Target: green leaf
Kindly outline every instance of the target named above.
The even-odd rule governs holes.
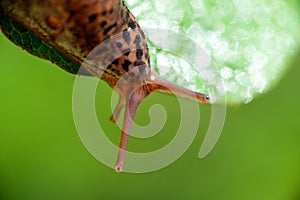
[[[56,50],[51,47],[48,43],[42,40],[37,37],[31,32],[25,28],[21,25],[9,19],[5,16],[0,13],[0,24],[2,28],[3,33],[13,42],[17,45],[20,46],[30,53],[36,56],[50,61],[56,64],[66,71],[72,73],[77,73],[80,67],[81,66],[73,62],[65,56]]]

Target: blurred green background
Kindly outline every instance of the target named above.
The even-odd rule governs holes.
[[[209,123],[210,107],[200,105],[201,113],[200,129],[192,145],[182,157],[170,166],[155,172],[144,174],[119,174],[99,162],[90,155],[81,142],[75,128],[72,113],[72,92],[75,76],[66,73],[49,62],[34,57],[12,44],[1,33],[0,38],[0,50],[1,70],[0,89],[1,93],[0,104],[0,198],[5,200],[28,199],[89,199],[93,200],[104,199],[170,199],[251,200],[255,199],[286,200],[300,200],[300,128],[299,124],[300,98],[299,90],[300,52],[295,55],[283,79],[269,92],[255,99],[249,104],[236,107],[228,107],[225,125],[220,139],[210,155],[201,160],[197,156]],[[140,125],[149,122],[148,111],[152,104],[160,103],[166,107],[168,118],[167,124],[159,135],[149,139],[130,139],[128,148],[132,151],[144,151],[156,149],[167,143],[173,136],[180,118],[180,112],[177,101],[173,96],[156,93],[145,100],[139,108],[135,119]],[[110,105],[111,90],[105,83],[101,83],[96,98],[97,102],[96,106],[100,123],[111,134],[110,138],[117,144],[119,139],[119,129],[108,121],[111,114]],[[300,11],[298,1],[290,1],[296,10]]]

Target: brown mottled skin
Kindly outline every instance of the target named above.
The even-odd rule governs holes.
[[[24,1],[18,0],[1,0],[1,6],[8,16],[16,21],[32,32],[41,39],[45,41],[58,51],[66,56],[76,63],[81,64],[90,75],[98,77],[105,81],[118,93],[120,98],[117,106],[111,119],[112,123],[117,118],[122,108],[125,107],[124,118],[119,152],[115,168],[118,172],[123,171],[124,156],[128,137],[135,111],[142,100],[151,93],[156,90],[161,90],[180,94],[197,100],[203,103],[207,103],[209,99],[207,95],[188,90],[163,79],[150,69],[150,58],[146,40],[143,32],[134,17],[124,3],[119,0],[31,0]],[[96,63],[96,67],[92,64]]]

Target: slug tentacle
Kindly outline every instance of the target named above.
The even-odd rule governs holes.
[[[120,114],[120,113],[124,106],[124,102],[123,98],[119,97],[119,99],[114,111],[111,117],[110,116],[110,121],[113,123],[115,123],[117,120]]]
[[[147,80],[147,83],[151,85],[151,87],[156,89],[157,90],[163,91],[165,92],[177,94],[181,96],[184,96],[189,98],[194,99],[200,102],[201,103],[205,104],[209,102],[209,96],[206,94],[199,93],[180,86],[160,77],[156,72],[152,71],[149,80]]]
[[[135,90],[129,93],[126,103],[125,108],[123,123],[119,148],[119,151],[115,167],[116,172],[122,172],[123,170],[125,153],[129,135],[131,126],[132,126],[133,118],[137,109],[138,106],[141,102],[147,95],[147,91],[142,87],[140,87]]]
[[[209,102],[209,96],[205,94],[200,93],[184,88],[165,79],[161,77],[155,72],[151,71],[150,75],[145,78],[142,82],[139,82],[134,79],[130,82],[130,87],[120,87],[124,89],[126,88],[128,90],[123,90],[119,96],[119,100],[115,110],[113,114],[110,119],[114,123],[119,115],[121,110],[124,106],[125,101],[125,109],[122,129],[120,142],[118,155],[115,167],[116,172],[122,172],[124,169],[124,161],[127,143],[134,116],[137,108],[142,100],[148,96],[148,95],[157,90],[175,94],[197,100],[201,103],[205,104]],[[126,101],[123,100],[126,99]]]

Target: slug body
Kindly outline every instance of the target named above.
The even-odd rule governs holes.
[[[125,108],[119,152],[115,167],[116,172],[123,171],[125,151],[133,118],[136,110],[141,101],[155,90],[160,90],[175,93],[195,99],[202,103],[207,103],[209,99],[207,95],[188,90],[170,82],[162,78],[150,69],[150,58],[146,39],[144,34],[134,17],[124,3],[119,0],[87,0],[83,1],[79,0],[51,0],[47,1],[31,0],[26,1],[16,0],[1,0],[1,17],[0,21],[2,30],[7,37],[15,43],[25,49],[30,53],[53,62],[68,72],[75,74],[79,73],[90,76],[97,76],[109,84],[119,94],[119,101],[110,120],[113,122],[117,119],[122,109]],[[84,63],[88,63],[83,65],[83,70],[79,71],[79,67]],[[45,53],[40,53],[43,48],[45,49]],[[25,40],[23,37],[31,38]]]

